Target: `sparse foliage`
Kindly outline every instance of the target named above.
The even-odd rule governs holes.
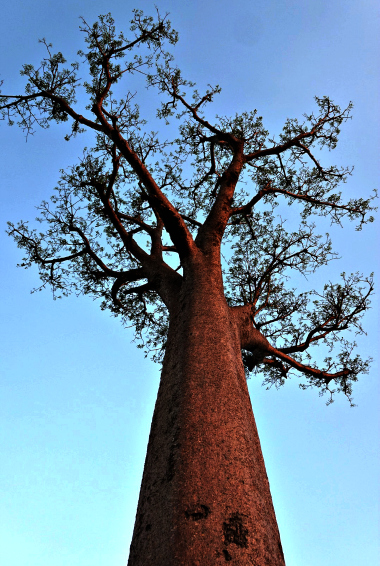
[[[116,32],[113,19],[108,13],[91,26],[81,19],[86,48],[78,53],[89,74],[88,80],[79,79],[79,63],[67,65],[62,53],[53,54],[51,43],[41,40],[47,53],[39,68],[26,64],[20,73],[27,79],[24,95],[0,96],[2,116],[11,124],[16,123],[29,135],[39,126],[46,129],[52,123],[70,122],[71,128],[66,139],[86,131],[94,132],[94,147],[85,149],[81,161],[63,173],[51,199],[40,204],[38,221],[45,227],[43,232],[29,227],[27,222],[9,223],[9,233],[25,252],[22,267],[38,266],[42,287],[51,286],[55,297],[84,293],[100,299],[102,308],[107,309],[135,328],[139,342],[159,360],[167,339],[168,318],[194,249],[214,257],[224,254],[223,268],[226,299],[232,309],[243,309],[249,316],[252,328],[264,335],[270,344],[258,354],[255,341],[242,341],[242,352],[246,370],[264,373],[265,384],[280,386],[294,373],[302,377],[301,387],[317,386],[322,393],[341,391],[351,400],[352,383],[368,369],[368,361],[362,361],[349,339],[349,332],[362,333],[361,317],[369,307],[373,285],[372,277],[342,274],[341,283],[326,283],[322,292],[298,293],[291,281],[292,273],[311,274],[335,258],[329,236],[319,236],[311,217],[326,216],[339,225],[347,218],[356,221],[358,229],[372,220],[371,198],[345,201],[337,187],[351,174],[351,168],[323,167],[323,151],[336,148],[341,126],[350,118],[351,104],[342,110],[327,97],[316,98],[316,110],[300,119],[288,119],[278,137],[270,136],[256,110],[231,117],[217,116],[213,121],[205,110],[221,89],[209,85],[202,95],[191,81],[185,80],[164,45],[178,40],[166,16],[146,17],[136,9],[131,24],[131,37]],[[161,101],[156,115],[163,120],[160,133],[150,131],[136,103],[137,92],[128,89],[128,75],[144,75],[153,100]],[[300,207],[300,224],[290,229],[275,208],[283,202]],[[163,139],[164,124],[178,122],[178,136],[174,139]],[[77,109],[77,101],[85,92],[88,98],[85,115]],[[321,344],[329,351],[321,363],[315,354]]]

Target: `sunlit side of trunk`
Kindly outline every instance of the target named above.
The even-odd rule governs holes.
[[[153,418],[128,566],[213,566],[228,563],[232,565],[281,566],[285,564],[268,481],[242,364],[239,331],[224,297],[220,270],[201,262],[184,281],[177,306],[171,314],[169,335],[159,391]]]

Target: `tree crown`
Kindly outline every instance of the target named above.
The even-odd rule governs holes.
[[[63,173],[50,201],[41,202],[38,220],[46,226],[44,233],[29,227],[27,222],[9,223],[9,232],[26,254],[20,266],[38,265],[42,287],[51,286],[55,298],[74,292],[88,294],[101,299],[101,306],[134,326],[139,342],[159,360],[165,345],[170,310],[188,269],[189,260],[196,252],[206,255],[212,263],[222,261],[225,295],[231,309],[244,309],[256,330],[262,332],[274,346],[258,358],[248,343],[241,346],[246,370],[264,372],[267,385],[282,385],[294,371],[305,377],[302,387],[317,386],[323,392],[343,391],[351,400],[352,382],[368,370],[369,360],[361,360],[346,332],[363,333],[361,317],[369,307],[373,284],[372,276],[342,274],[341,283],[326,283],[322,292],[301,293],[288,284],[292,273],[310,274],[336,257],[328,235],[319,236],[311,216],[326,216],[339,225],[346,218],[357,221],[357,229],[373,221],[371,199],[356,198],[345,202],[337,187],[352,173],[350,168],[322,165],[324,151],[336,148],[341,127],[350,117],[352,103],[342,109],[327,97],[316,98],[316,110],[300,119],[288,119],[279,137],[270,136],[256,110],[229,117],[220,115],[211,121],[207,108],[221,88],[210,86],[201,94],[192,82],[184,79],[164,45],[177,43],[177,35],[166,16],[147,17],[135,9],[130,29],[131,37],[116,32],[111,14],[103,15],[91,26],[81,19],[86,48],[78,53],[88,70],[88,81],[78,78],[79,63],[67,67],[62,53],[53,54],[51,44],[41,40],[47,52],[39,68],[25,64],[21,73],[27,80],[24,95],[0,95],[1,116],[31,135],[37,125],[45,129],[52,122],[71,122],[67,140],[85,131],[94,132],[94,147],[84,150],[83,159]],[[163,129],[151,132],[135,100],[138,92],[128,87],[127,76],[142,75],[149,90],[157,93],[160,101],[156,116],[167,124],[178,123],[178,132],[170,139],[163,139]],[[290,232],[278,211],[283,202],[300,208],[300,226]],[[328,349],[320,370],[312,357],[317,344]],[[83,113],[79,112],[77,100],[83,88],[89,101]],[[329,354],[334,347],[340,349],[336,355]]]

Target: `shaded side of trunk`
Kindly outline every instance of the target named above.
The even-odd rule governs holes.
[[[169,336],[158,395],[153,418],[128,566],[204,566],[224,565],[227,561],[232,565],[281,566],[285,564],[267,477],[241,359],[239,331],[225,300],[219,271],[206,265],[197,267],[191,278],[185,280],[175,312],[171,313]]]

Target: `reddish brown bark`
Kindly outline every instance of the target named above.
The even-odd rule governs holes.
[[[221,565],[228,562],[232,565],[281,566],[285,564],[259,439],[253,415],[241,357],[240,328],[224,297],[220,268],[200,253],[187,268],[177,305],[172,310],[167,348],[151,430],[128,566],[180,566]]]
[[[264,362],[276,370],[269,379],[280,384],[293,368],[306,375],[309,383],[331,393],[328,384],[333,380],[351,401],[351,385],[360,371],[367,372],[368,362],[352,356],[349,347],[340,354],[342,369],[329,361],[326,371],[304,363],[302,355],[312,343],[340,341],[336,334],[352,326],[361,334],[360,316],[367,310],[374,283],[357,274],[344,279],[344,285],[326,285],[323,295],[317,295],[316,310],[308,311],[304,293],[297,296],[292,289],[281,298],[282,277],[287,277],[289,268],[310,274],[333,258],[329,240],[319,245],[311,224],[301,223],[298,236],[283,231],[283,222],[272,224],[273,198],[281,195],[305,204],[303,220],[315,209],[320,215],[330,214],[333,224],[346,216],[359,219],[359,228],[365,223],[371,199],[353,199],[344,205],[335,189],[351,172],[350,168],[323,167],[312,151],[315,146],[336,147],[340,126],[350,118],[351,103],[343,111],[326,97],[316,98],[319,113],[305,116],[305,121],[287,120],[278,144],[267,133],[255,112],[217,119],[217,126],[203,118],[203,108],[221,89],[209,87],[203,97],[194,90],[192,103],[183,92],[193,85],[182,78],[169,53],[163,50],[165,39],[174,44],[178,38],[166,17],[154,21],[136,10],[132,22],[133,42],[115,34],[113,18],[108,14],[91,27],[82,19],[87,45],[84,57],[90,65],[92,84],[88,89],[94,121],[73,110],[79,83],[75,63],[70,70],[60,67],[65,61],[61,53],[53,55],[44,39],[48,54],[38,70],[27,64],[21,73],[28,79],[25,95],[0,96],[2,115],[32,134],[35,126],[73,119],[71,138],[84,126],[97,134],[96,148],[86,151],[78,166],[61,176],[55,212],[46,201],[38,208],[49,227],[45,234],[29,230],[26,223],[10,224],[9,232],[26,252],[23,267],[38,264],[42,282],[65,295],[71,289],[84,292],[102,298],[104,306],[136,323],[137,336],[150,320],[150,308],[159,297],[169,310],[170,326],[159,392],[153,419],[131,551],[129,566],[210,566],[230,562],[235,565],[284,566],[284,560],[261,449],[247,389],[240,349],[248,351],[247,369]],[[178,146],[171,151],[161,137],[144,130],[144,122],[130,104],[135,95],[127,89],[126,100],[113,101],[112,88],[124,75],[149,69],[148,86],[156,86],[162,102],[157,115],[166,120],[174,113],[180,120]],[[230,283],[241,291],[234,296],[241,306],[230,309],[224,297],[220,261],[220,247],[227,226],[236,246]],[[254,168],[241,181],[253,180],[253,191],[244,203],[242,192],[234,199],[236,185],[246,164]],[[284,348],[276,349],[258,330],[279,323],[272,336],[286,332]],[[177,253],[183,277],[163,260],[165,252]],[[192,181],[182,178],[181,171],[192,153],[194,159]],[[133,46],[145,46],[151,52],[129,58]],[[142,232],[150,239],[150,252],[140,243]],[[246,268],[241,266],[255,253],[261,256]],[[301,328],[293,326],[292,315],[298,311]],[[260,201],[265,204],[265,214],[253,210]],[[128,53],[126,68],[119,58]],[[362,282],[369,284],[368,293],[363,292]],[[246,258],[243,252],[253,244]]]

